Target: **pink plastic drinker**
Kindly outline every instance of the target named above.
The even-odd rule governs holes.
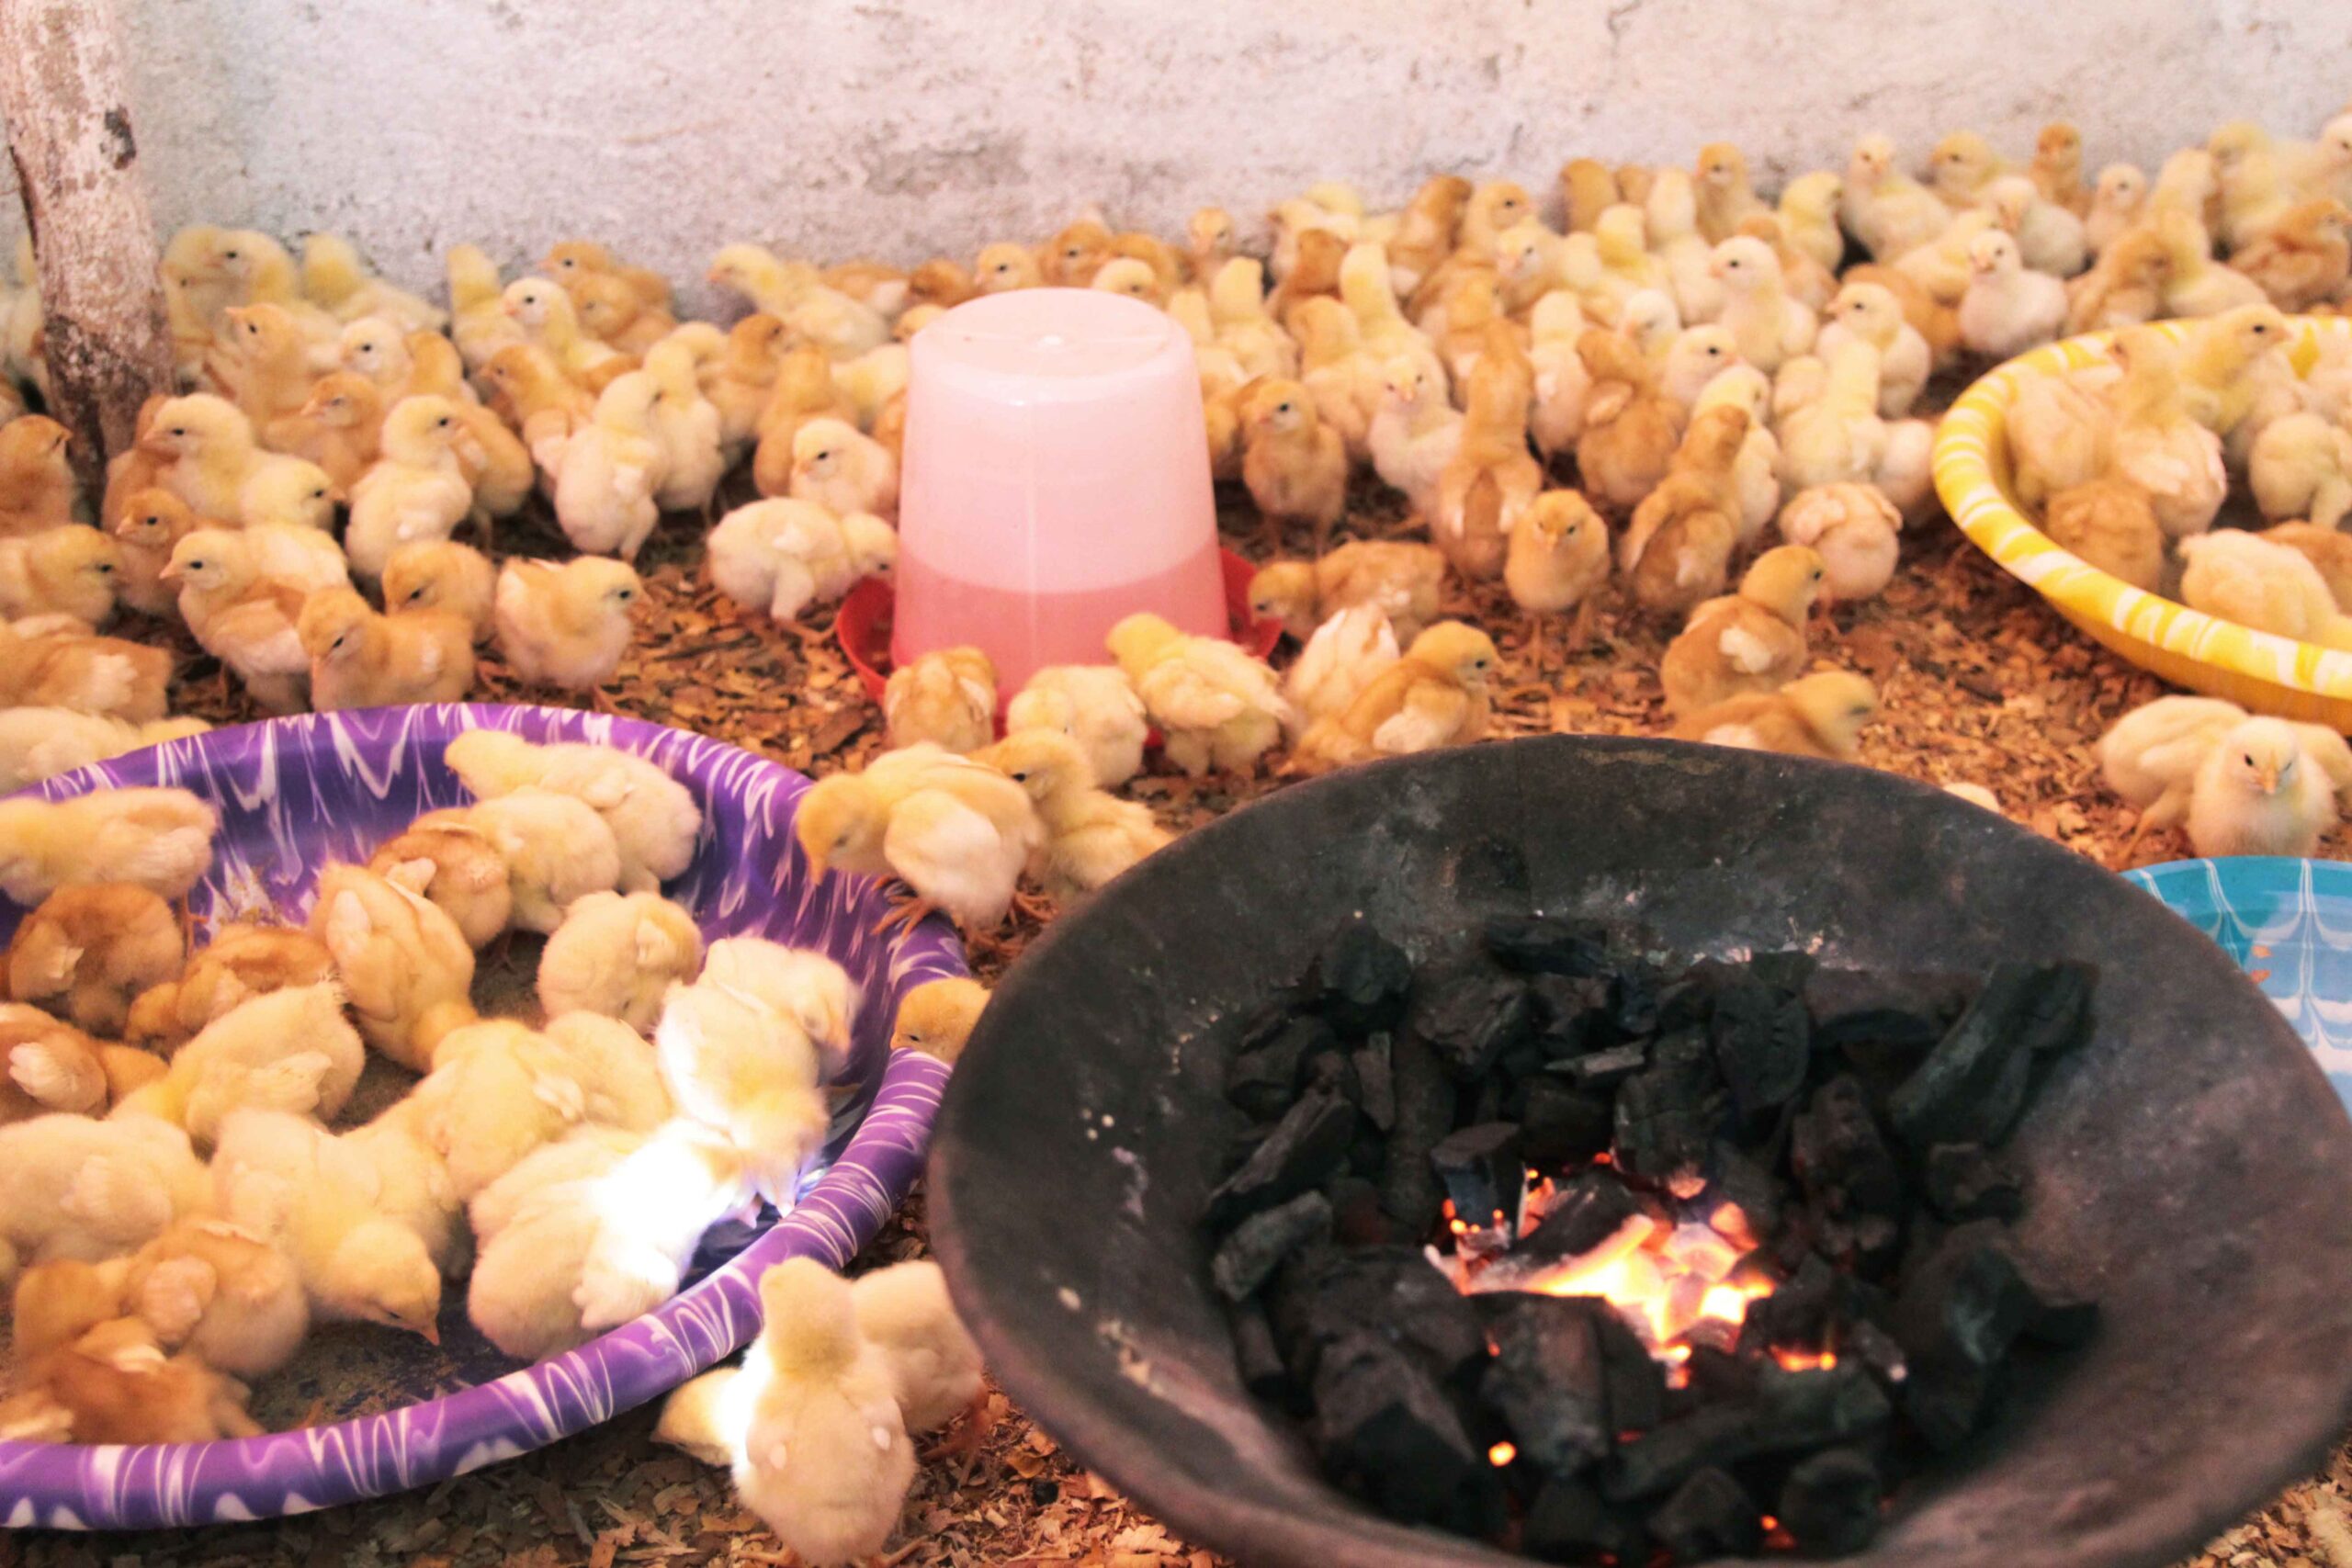
[[[1225,635],[1226,614],[1195,356],[1189,337],[1172,319],[1141,301],[1103,291],[1046,288],[984,297],[954,309],[913,338],[901,492],[892,660],[900,665],[938,648],[973,644],[991,657],[1007,697],[1044,665],[1107,662],[1104,636],[1126,614],[1152,610],[1195,635]]]

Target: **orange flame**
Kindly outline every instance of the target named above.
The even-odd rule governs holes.
[[[1515,1460],[1517,1452],[1514,1445],[1508,1441],[1498,1441],[1490,1448],[1487,1454],[1490,1463],[1497,1468],[1508,1466]]]

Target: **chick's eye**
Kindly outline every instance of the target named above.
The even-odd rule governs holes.
[[[185,437],[187,434],[186,427],[176,426],[169,429],[167,433],[170,436],[176,438]]]
[[[2251,754],[2245,754],[2243,759],[2244,762],[2250,768],[2256,765],[2255,760]]]

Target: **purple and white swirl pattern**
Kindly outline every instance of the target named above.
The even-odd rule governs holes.
[[[111,786],[176,784],[216,803],[224,818],[213,868],[190,897],[195,911],[225,919],[260,909],[306,911],[321,866],[358,859],[422,813],[470,800],[440,757],[447,739],[468,728],[500,727],[538,740],[595,741],[650,758],[695,791],[707,818],[694,863],[664,893],[695,912],[707,936],[755,934],[831,953],[864,988],[846,1100],[825,1158],[808,1176],[795,1208],[729,1248],[715,1235],[696,1264],[711,1271],[655,1312],[568,1353],[448,1395],[359,1419],[243,1440],[186,1445],[61,1446],[0,1441],[0,1527],[138,1530],[296,1514],[433,1483],[571,1436],[658,1396],[741,1348],[761,1325],[755,1281],[771,1264],[804,1255],[841,1268],[867,1242],[920,1174],[947,1068],[933,1059],[887,1048],[899,997],[916,984],[965,971],[954,932],[937,918],[893,940],[872,933],[888,905],[880,885],[835,874],[813,886],[790,829],[805,777],[718,741],[625,718],[545,708],[455,705],[302,716],[176,740],[48,781],[28,793],[56,799]],[[0,944],[23,913],[0,898]]]

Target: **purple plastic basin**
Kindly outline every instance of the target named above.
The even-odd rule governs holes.
[[[223,818],[213,867],[189,898],[198,915],[218,908],[225,918],[265,901],[290,913],[307,910],[321,866],[357,860],[421,814],[471,799],[440,759],[447,739],[469,728],[503,728],[535,739],[596,741],[648,757],[694,790],[707,818],[694,863],[664,893],[695,913],[707,937],[751,933],[829,953],[865,987],[850,1073],[856,1089],[835,1121],[834,1136],[791,1211],[757,1228],[710,1237],[696,1265],[709,1271],[658,1310],[561,1356],[525,1367],[499,1358],[465,1324],[461,1292],[448,1293],[443,1333],[489,1381],[375,1416],[243,1440],[183,1445],[62,1446],[0,1441],[0,1526],[138,1530],[290,1515],[425,1485],[541,1448],[659,1396],[742,1347],[761,1325],[755,1281],[772,1263],[806,1255],[840,1268],[867,1242],[919,1175],[947,1069],[936,1060],[887,1047],[898,998],[915,984],[966,972],[954,931],[937,918],[893,940],[872,934],[888,904],[881,885],[836,874],[813,886],[790,829],[805,777],[718,741],[630,719],[538,707],[450,705],[297,716],[218,731],[130,754],[39,784],[26,794],[59,799],[108,786],[166,784],[187,788],[219,806]],[[0,897],[0,943],[24,911]]]

